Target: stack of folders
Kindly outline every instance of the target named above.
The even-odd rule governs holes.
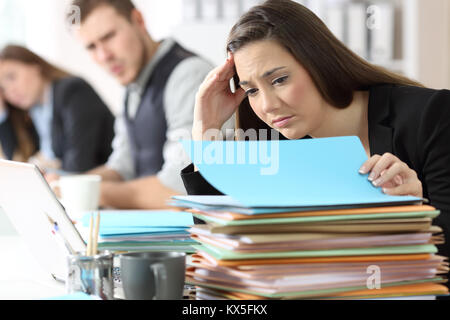
[[[173,204],[185,209],[207,224],[190,228],[191,235],[199,244],[187,272],[188,282],[198,287],[197,299],[318,299],[434,298],[448,293],[444,276],[448,271],[448,264],[445,257],[438,256],[436,245],[444,242],[441,229],[432,225],[432,220],[440,214],[434,207],[422,204],[422,199],[411,197],[389,197],[371,185],[367,178],[356,173],[367,158],[358,140],[348,137],[290,142],[278,142],[279,164],[277,178],[253,173],[250,167],[239,171],[241,165],[227,169],[225,164],[196,164],[204,177],[214,186],[230,196],[201,196],[175,197]],[[320,158],[329,149],[343,151],[328,159],[339,164],[340,170],[334,173]],[[296,172],[285,171],[286,164],[280,159],[294,158],[299,167]],[[322,182],[320,189],[316,189],[313,180],[307,180],[317,175]],[[313,161],[311,145],[317,150],[317,161]],[[222,183],[225,176],[235,180],[233,184]],[[320,171],[332,176],[326,181]],[[309,191],[301,187],[305,184],[310,185]],[[337,175],[343,179],[347,174],[347,179],[333,180]],[[237,169],[240,177],[232,173]]]
[[[272,211],[269,207],[266,214],[242,214],[236,207],[230,211],[218,207],[204,208],[205,199],[201,199],[201,209],[191,209],[195,216],[208,224],[194,226],[190,231],[193,238],[201,244],[195,247],[198,251],[193,257],[192,264],[187,273],[189,281],[201,288],[197,293],[200,298],[311,298],[318,297],[337,298],[394,297],[436,295],[447,294],[446,287],[438,284],[445,281],[439,274],[448,272],[448,265],[443,257],[437,256],[435,244],[443,242],[440,228],[432,226],[432,220],[440,213],[432,207],[425,205],[414,205],[345,209],[268,213]]]
[[[193,215],[187,212],[171,211],[100,211],[101,215],[101,220],[99,232],[99,242],[98,246],[99,250],[120,251],[169,251],[194,252],[195,250],[192,245],[196,243],[190,236],[188,231],[189,227],[193,225]],[[90,212],[82,218],[80,230],[83,236],[89,227]]]

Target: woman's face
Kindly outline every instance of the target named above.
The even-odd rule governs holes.
[[[24,110],[28,110],[37,103],[38,103],[43,94],[44,88],[44,80],[42,76],[40,68],[36,65],[27,64],[11,60],[5,60],[0,62],[0,86],[3,90],[4,98],[13,105]]]
[[[324,119],[326,110],[328,106],[318,91],[309,74],[286,49],[275,41],[264,40],[251,43],[237,51],[234,55],[237,72],[241,81],[240,85],[247,93],[251,107],[257,115],[261,119],[268,125],[277,130],[288,139],[300,139],[308,135],[314,136],[314,132],[318,131]]]

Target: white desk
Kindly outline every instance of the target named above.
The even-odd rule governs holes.
[[[36,300],[43,299],[65,295],[65,286],[52,278],[50,274],[46,273],[38,264],[20,237],[16,235],[9,235],[5,236],[0,234],[0,252],[1,256],[0,263],[0,300]]]
[[[18,234],[1,208],[0,209],[0,300],[36,300],[43,299],[65,295],[65,285],[57,282],[46,272],[42,269],[29,250],[25,243]]]

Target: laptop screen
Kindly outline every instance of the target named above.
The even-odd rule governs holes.
[[[86,244],[48,184],[38,168],[33,165],[0,160],[0,205],[19,234],[25,241],[38,262],[56,278],[64,280],[67,276],[67,257],[70,253],[62,239],[66,239],[75,252],[82,252],[86,250]],[[55,235],[54,226],[50,221],[57,222],[61,235]]]

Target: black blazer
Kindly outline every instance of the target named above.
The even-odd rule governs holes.
[[[78,173],[87,171],[105,163],[112,151],[111,143],[114,137],[114,116],[108,108],[90,85],[81,78],[69,77],[52,83],[53,93],[52,147],[56,157],[62,161],[62,169],[67,172]],[[0,125],[0,132],[3,138],[2,145],[8,145],[7,157],[11,155],[11,150],[15,150],[15,140],[10,123],[7,121]]]
[[[370,88],[369,109],[368,119],[369,125],[369,142],[372,155],[388,153],[392,153],[407,164],[410,168],[415,170],[423,186],[424,197],[430,200],[430,204],[441,211],[441,215],[435,220],[435,224],[443,228],[447,244],[439,246],[440,254],[450,257],[450,136],[450,90],[438,90],[406,86],[382,85]],[[182,178],[189,195],[220,195],[221,193],[213,187],[197,172],[193,172],[193,164],[182,171]]]

